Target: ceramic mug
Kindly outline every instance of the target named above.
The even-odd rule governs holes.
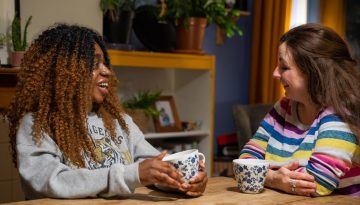
[[[205,157],[203,153],[201,153],[196,149],[189,149],[191,150],[187,150],[179,152],[169,155],[166,156],[161,160],[171,163],[177,170],[183,174],[182,180],[185,182],[189,182],[190,179],[198,174],[199,166],[199,160],[203,160],[205,163]]]
[[[233,169],[237,183],[237,185],[240,191],[246,193],[259,193],[263,190],[267,172],[268,172],[269,166],[269,162],[265,160],[255,159],[234,159],[233,162]]]

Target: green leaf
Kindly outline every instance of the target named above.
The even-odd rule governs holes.
[[[144,91],[140,91],[136,94],[127,100],[122,103],[124,108],[137,109],[144,109],[147,114],[151,116],[156,116],[159,114],[157,110],[154,107],[154,103],[160,98],[161,92],[162,91],[158,91],[142,90]]]
[[[240,10],[234,9],[230,9],[226,8],[226,0],[166,0],[167,10],[166,14],[160,18],[163,20],[168,20],[174,22],[184,22],[183,26],[187,27],[186,23],[186,19],[190,17],[205,17],[208,23],[214,23],[225,30],[227,37],[231,37],[237,34],[241,36],[242,32],[238,26],[234,22],[235,17],[240,16]]]
[[[21,28],[21,21],[19,17],[15,14],[14,18],[12,22],[11,31],[11,37],[14,51],[25,51],[27,47],[27,33],[28,27],[30,24],[32,17],[31,15],[27,20],[26,23],[24,30],[23,37],[22,39]]]

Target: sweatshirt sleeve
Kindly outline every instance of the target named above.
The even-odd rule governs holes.
[[[108,168],[103,168],[90,170],[85,168],[76,169],[63,164],[63,156],[58,147],[50,137],[45,135],[40,145],[36,145],[31,136],[33,121],[31,114],[27,114],[23,119],[18,130],[17,137],[17,145],[16,145],[18,160],[18,167],[25,195],[27,199],[31,199],[47,197],[58,198],[74,198],[95,197],[100,196],[105,197],[109,197],[122,194],[128,194],[132,193],[136,187],[142,186],[139,180],[138,173],[138,163],[134,163],[129,165],[115,164]]]
[[[156,149],[146,140],[144,135],[137,125],[133,122],[132,118],[128,115],[124,115],[124,118],[126,122],[129,129],[129,135],[128,137],[129,141],[128,146],[135,162],[138,162],[143,160],[147,158],[150,158],[156,156],[160,154],[160,152]]]

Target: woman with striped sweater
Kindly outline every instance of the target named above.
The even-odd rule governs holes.
[[[269,160],[272,168],[268,171],[265,186],[293,194],[309,196],[321,196],[333,193],[345,194],[360,197],[360,71],[356,67],[356,61],[352,58],[344,40],[332,30],[319,24],[305,24],[290,30],[281,37],[278,56],[278,63],[273,73],[274,78],[279,79],[285,90],[285,97],[278,101],[264,119],[254,136],[244,147],[240,154],[240,158],[256,158]]]

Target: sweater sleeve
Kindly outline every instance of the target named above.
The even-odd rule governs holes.
[[[329,115],[321,119],[318,136],[315,145],[314,150],[306,166],[297,170],[299,171],[308,173],[314,176],[317,187],[315,196],[330,195],[339,185],[340,178],[344,176],[346,172],[348,172],[352,166],[352,161],[356,156],[360,156],[359,147],[357,144],[356,136],[352,133],[347,124],[343,122],[335,115]]]
[[[265,155],[269,140],[271,135],[271,131],[273,128],[275,124],[276,119],[274,118],[272,113],[276,112],[280,110],[281,110],[280,105],[283,100],[284,99],[282,99],[275,103],[273,108],[270,111],[264,118],[260,123],[260,125],[253,137],[249,141],[243,148],[240,153],[239,159],[240,158],[250,158],[265,159]]]
[[[269,137],[268,138],[269,134],[265,129],[264,130],[263,123],[267,123],[263,120],[260,124],[260,126],[254,135],[252,139],[250,139],[248,143],[244,146],[240,153],[239,159],[240,158],[250,158],[265,159],[265,151],[268,143]]]
[[[30,199],[47,197],[58,198],[74,198],[95,197],[100,196],[105,197],[109,197],[121,194],[126,194],[133,193],[135,188],[141,186],[138,175],[138,163],[134,163],[129,165],[115,164],[108,168],[103,168],[90,170],[85,168],[78,169],[70,167],[63,163],[63,156],[58,147],[50,137],[45,135],[41,143],[37,146],[34,142],[31,135],[32,131],[33,120],[31,114],[27,114],[23,119],[18,130],[17,137],[17,145],[16,145],[18,160],[18,167],[24,191],[26,198]]]

